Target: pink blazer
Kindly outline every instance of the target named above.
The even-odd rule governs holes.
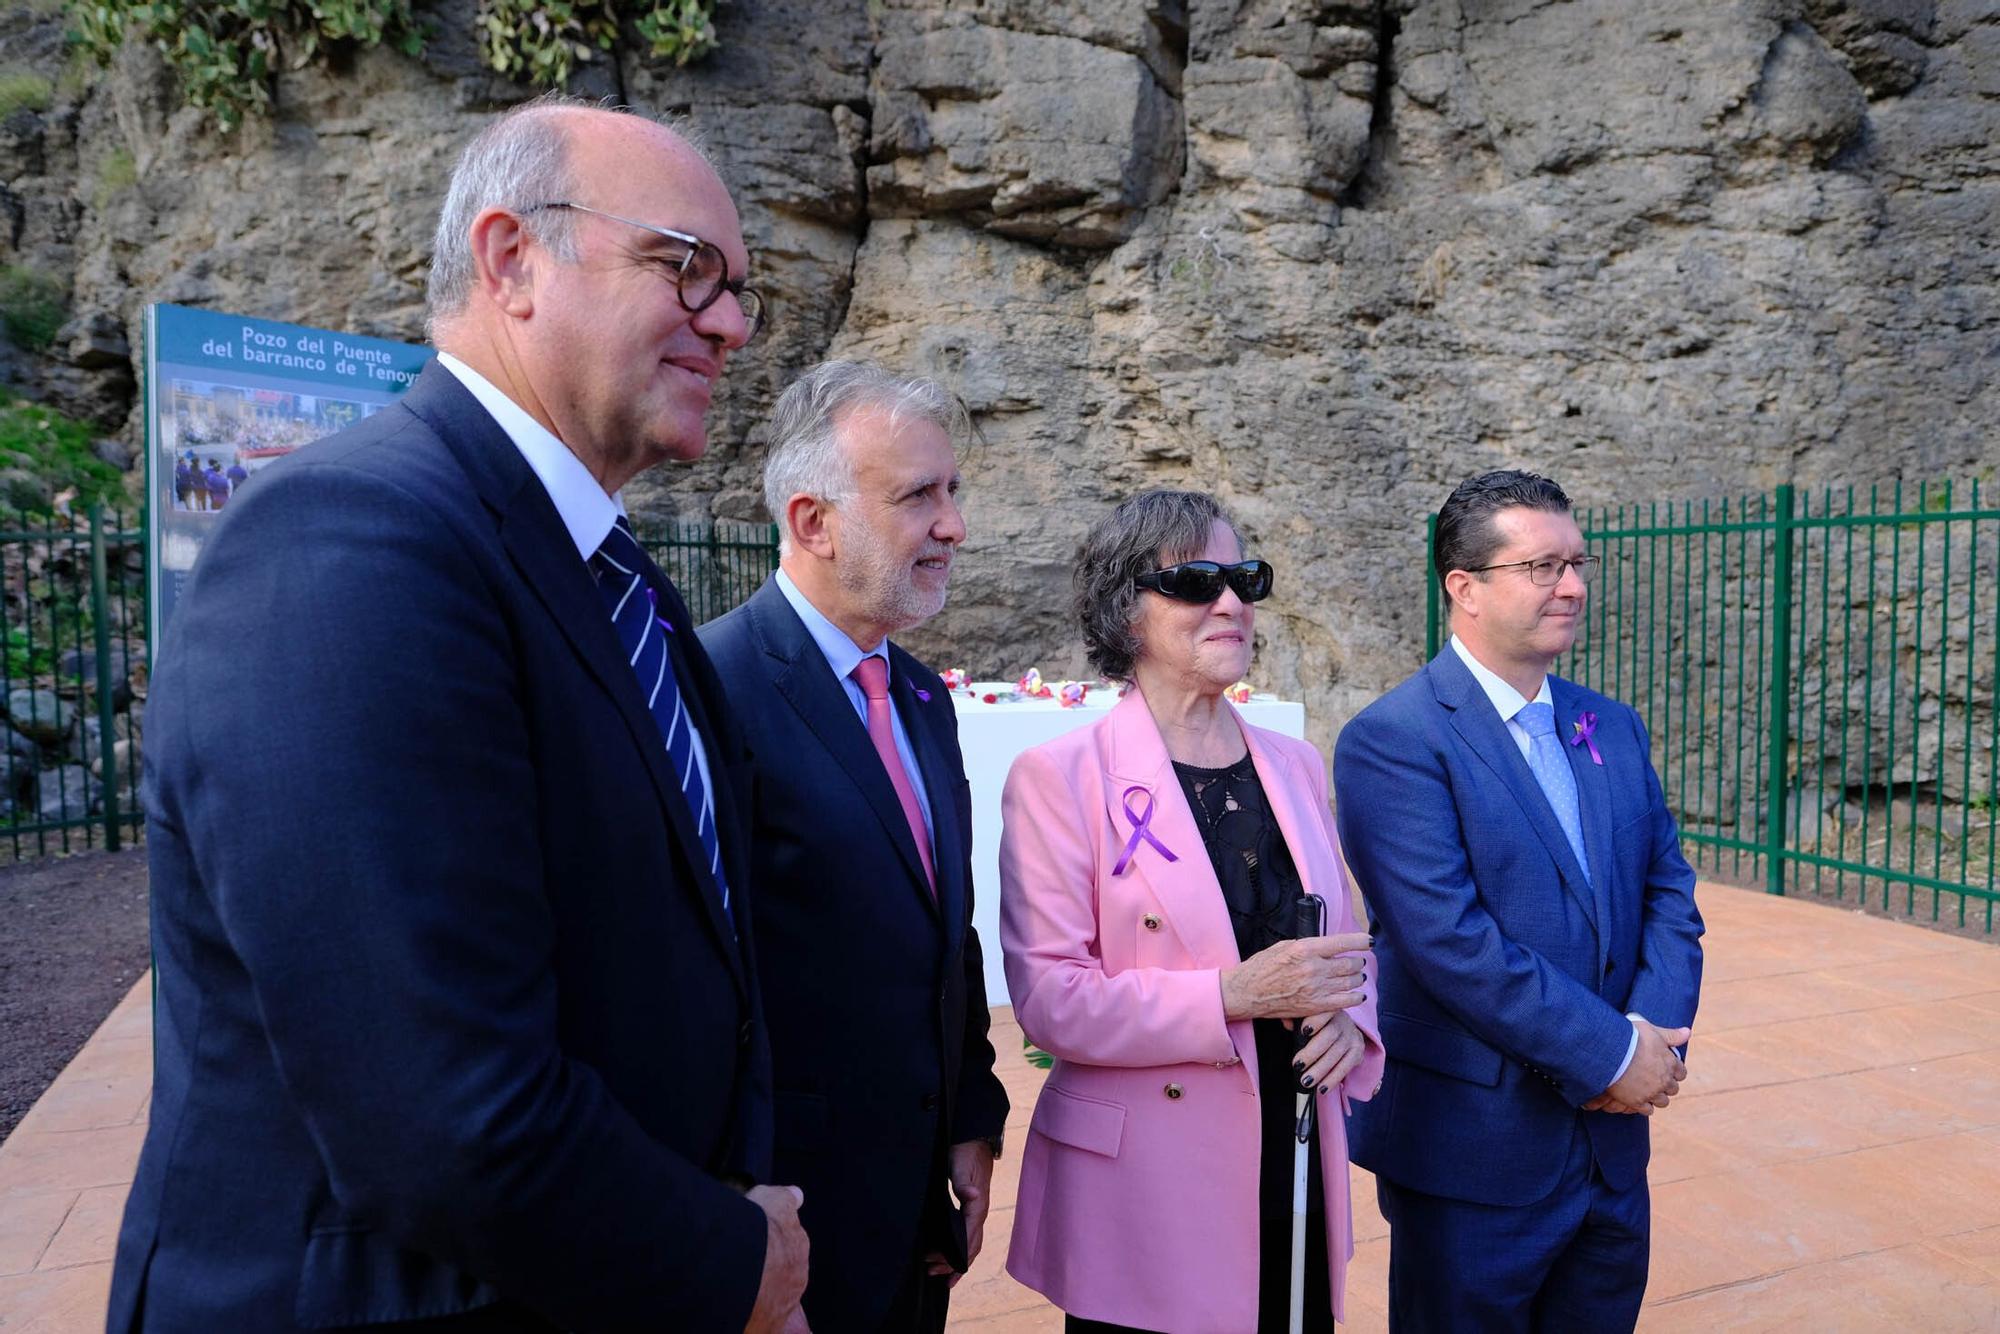
[[[1134,690],[1102,721],[1022,753],[1010,772],[1003,799],[1000,932],[1013,1008],[1027,1038],[1056,1058],[1027,1135],[1007,1269],[1014,1277],[1077,1316],[1165,1331],[1254,1331],[1257,1327],[1259,1088],[1251,1023],[1224,1021],[1218,972],[1240,962],[1222,891],[1160,736],[1142,697]],[[1329,931],[1357,931],[1328,806],[1325,762],[1312,745],[1241,723],[1260,779],[1307,890],[1327,900]],[[1319,1120],[1333,1306],[1342,1315],[1345,1265],[1352,1252],[1345,1121],[1325,1097]],[[1339,1107],[1370,1096],[1382,1077],[1383,1060],[1373,997],[1349,1012],[1370,1040],[1366,1056],[1339,1089]],[[1122,874],[1113,874],[1134,831],[1128,808],[1142,815],[1151,797],[1150,831],[1178,860],[1142,838]]]

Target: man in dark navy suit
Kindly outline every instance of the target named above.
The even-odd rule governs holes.
[[[970,804],[951,699],[938,676],[889,640],[942,608],[952,559],[964,535],[954,443],[965,423],[958,401],[932,381],[905,381],[858,363],[826,362],[786,390],[775,410],[764,492],[783,535],[781,568],[749,602],[701,631],[753,751],[756,793],[751,838],[756,923],[775,1066],[778,1176],[805,1188],[804,1223],[814,1240],[804,1310],[819,1331],[941,1331],[949,1287],[979,1253],[1008,1102],[994,1073],[979,940],[971,925]]]
[[[1461,484],[1439,512],[1433,556],[1450,609],[1451,641],[1427,667],[1364,710],[1340,734],[1334,766],[1340,837],[1368,902],[1379,968],[1379,1016],[1388,1061],[1382,1091],[1351,1116],[1353,1160],[1376,1173],[1382,1211],[1391,1228],[1390,1315],[1394,1331],[1615,1331],[1635,1325],[1649,1260],[1648,1117],[1677,1093],[1702,970],[1693,878],[1652,767],[1647,729],[1631,708],[1548,673],[1576,638],[1595,565],[1560,487],[1530,473],[1496,471]]]
[[[216,528],[164,640],[150,700],[146,791],[158,997],[152,1117],[119,1243],[108,1325],[116,1332],[419,1327],[425,1331],[778,1329],[795,1314],[807,1262],[794,1189],[769,1183],[769,1056],[756,990],[743,807],[750,786],[743,740],[677,593],[636,547],[617,497],[643,468],[700,455],[711,387],[761,315],[734,207],[719,178],[683,137],[643,118],[550,100],[505,115],[475,138],[455,168],[439,225],[429,294],[438,358],[397,405],[271,466]],[[202,700],[235,699],[225,716],[199,716]]]

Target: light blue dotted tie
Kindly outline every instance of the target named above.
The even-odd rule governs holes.
[[[1557,736],[1553,706],[1547,703],[1529,702],[1514,717],[1529,734],[1531,742],[1527,758],[1529,766],[1563,829],[1586,880],[1591,876],[1581,830],[1579,800],[1575,778]]]

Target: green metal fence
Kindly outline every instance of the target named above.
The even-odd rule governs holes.
[[[697,624],[716,618],[748,599],[778,566],[778,531],[776,525],[719,520],[711,522],[670,522],[639,525],[637,536],[653,558],[679,589]]]
[[[20,858],[98,847],[116,849],[136,835],[142,819],[137,794],[146,677],[144,533],[122,513],[94,508],[79,517],[0,510],[0,709],[4,709],[4,789],[0,789],[0,857]],[[682,591],[698,623],[716,617],[747,598],[777,565],[775,526],[721,522],[641,525],[641,540]]]
[[[139,822],[136,788],[146,669],[144,627],[146,623],[143,533],[122,512],[94,507],[77,516],[0,510],[0,700],[6,710],[4,788],[0,795],[0,845],[15,858],[101,845],[115,850]]]
[[[2000,511],[1976,482],[1809,489],[1781,486],[1773,494],[1580,510],[1578,521],[1603,566],[1591,589],[1583,634],[1556,672],[1635,706],[1651,727],[1656,764],[1691,860],[1704,874],[1759,883],[1772,893],[1807,893],[1903,915],[1993,931],[2000,810],[2000,718],[1994,700],[2000,653]],[[1430,578],[1429,652],[1436,653],[1444,634],[1434,570]]]

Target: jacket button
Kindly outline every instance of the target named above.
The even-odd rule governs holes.
[[[1168,1083],[1164,1090],[1166,1097],[1173,1101],[1183,1098],[1184,1090],[1180,1083]]]
[[[927,1112],[935,1111],[939,1108],[940,1102],[939,1094],[933,1092],[922,1095],[921,1104],[921,1109]]]
[[[1148,913],[1142,919],[1143,927],[1150,931],[1156,931],[1160,928],[1161,920],[1157,914]]]

